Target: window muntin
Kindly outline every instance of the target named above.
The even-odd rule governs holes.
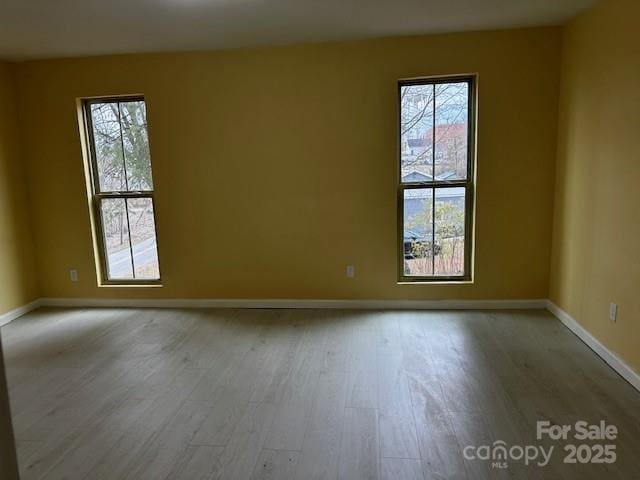
[[[399,181],[398,185],[399,227],[399,281],[422,281],[467,280],[471,279],[472,217],[473,212],[474,120],[474,77],[454,77],[399,82]]]
[[[146,107],[143,97],[108,99],[93,99],[84,101],[84,112],[90,149],[92,200],[94,211],[95,228],[99,238],[97,248],[101,261],[103,283],[157,283],[160,279],[153,195],[154,195],[147,126]]]

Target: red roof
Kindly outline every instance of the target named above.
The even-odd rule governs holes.
[[[455,139],[466,139],[467,135],[467,123],[453,123],[451,124],[446,124],[436,125],[436,141],[443,141]],[[432,142],[433,129],[430,129],[425,132],[425,138],[428,142]]]

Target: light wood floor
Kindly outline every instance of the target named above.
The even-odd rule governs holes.
[[[4,327],[2,331],[22,479],[259,479],[456,479],[513,478],[640,479],[640,395],[558,322],[544,311],[476,312],[397,312],[306,310],[40,309]],[[618,426],[617,462],[610,465],[564,465],[561,442],[549,467],[525,467],[513,461],[504,471],[478,461],[464,461],[463,446],[489,444],[499,439],[511,444],[535,444],[535,422],[541,418],[557,423],[605,420]]]

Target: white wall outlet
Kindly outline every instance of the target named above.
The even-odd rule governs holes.
[[[77,282],[78,280],[78,273],[76,269],[71,269],[69,272],[69,274],[71,282]]]
[[[609,312],[609,317],[611,321],[615,322],[617,317],[617,304],[613,303],[610,303]]]
[[[346,276],[349,278],[354,278],[355,276],[355,267],[351,265],[348,265],[346,268]]]

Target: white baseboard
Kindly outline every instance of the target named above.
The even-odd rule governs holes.
[[[42,304],[41,299],[36,299],[28,304],[21,306],[10,311],[0,315],[0,327],[7,324],[13,320],[41,306]]]
[[[631,384],[635,388],[640,391],[640,375],[615,354],[606,347],[582,326],[570,315],[550,300],[547,300],[547,309],[555,316],[570,330],[577,336],[611,367]]]
[[[47,306],[76,307],[113,307],[162,308],[272,308],[305,309],[313,308],[342,309],[414,309],[419,310],[456,309],[464,310],[509,309],[546,309],[546,300],[542,299],[526,300],[380,300],[366,299],[362,300],[340,299],[203,299],[105,299],[73,298],[41,298],[42,305]]]

